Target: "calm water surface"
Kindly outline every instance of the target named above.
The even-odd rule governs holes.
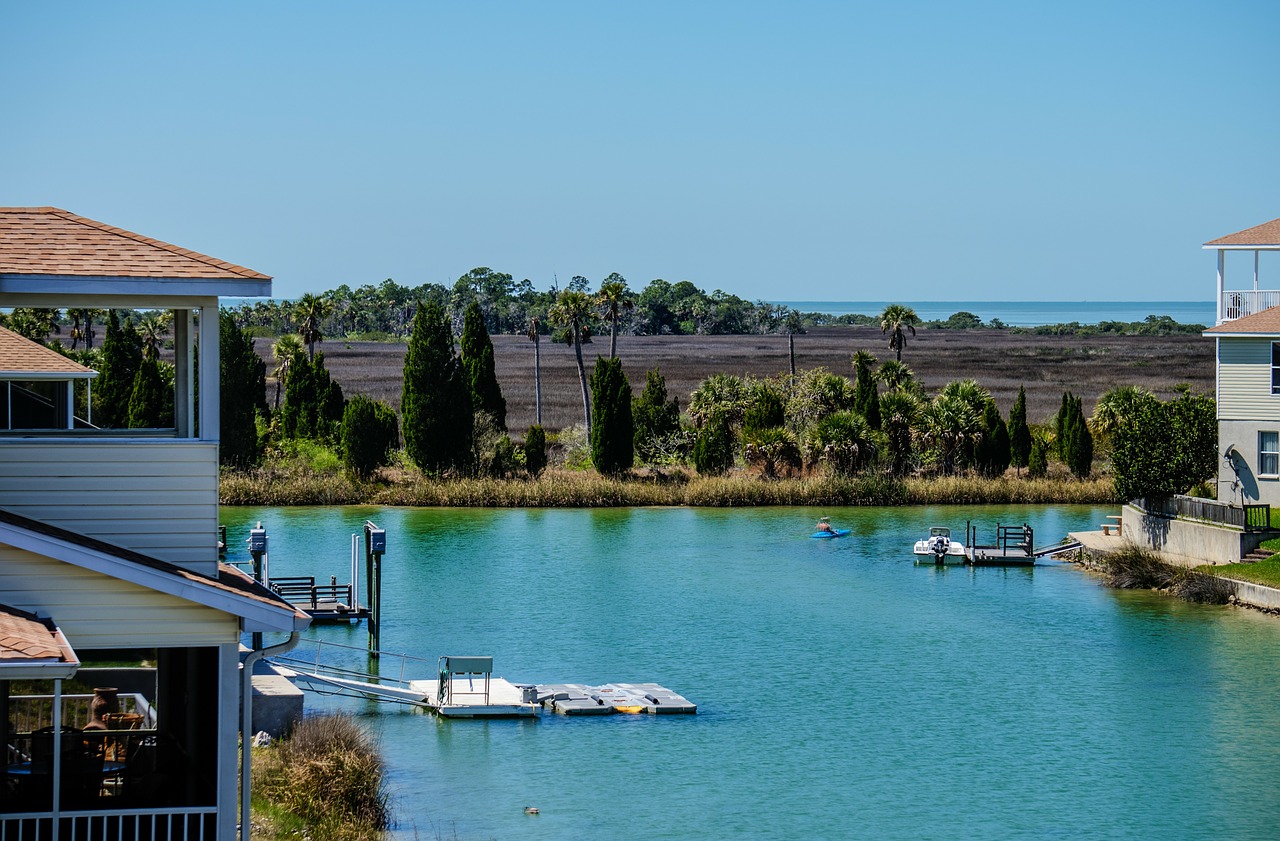
[[[350,508],[223,508],[235,547],[259,519],[271,534],[271,573],[348,577],[349,536],[369,517],[388,530],[383,649],[432,658],[442,654],[493,654],[497,673],[517,682],[658,681],[701,705],[697,716],[577,719],[548,715],[537,721],[444,721],[397,707],[308,696],[308,707],[351,709],[379,734],[389,767],[401,837],[480,839],[707,839],[1280,838],[1280,668],[1280,621],[1243,610],[1186,605],[1155,594],[1110,592],[1070,565],[1050,563],[1029,570],[914,567],[910,544],[935,523],[960,532],[969,516],[989,535],[996,522],[1032,524],[1040,546],[1103,521],[1110,508],[1074,507],[810,509],[439,510]],[[807,537],[818,512],[853,530],[849,538],[818,542]],[[314,628],[317,638],[363,645],[364,626]]]

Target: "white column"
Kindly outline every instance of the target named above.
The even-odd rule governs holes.
[[[186,309],[173,310],[174,320],[175,372],[174,395],[176,434],[178,438],[195,438],[194,423],[194,369],[193,320],[191,311]]]
[[[1219,247],[1217,254],[1217,271],[1216,324],[1222,324],[1224,315],[1223,306],[1223,300],[1225,289],[1224,279],[1225,275],[1225,251]]]
[[[237,796],[238,768],[238,730],[241,696],[241,680],[238,642],[219,645],[219,678],[218,695],[219,699],[218,744],[217,754],[218,764],[218,828],[217,841],[234,841],[236,837],[236,828],[239,817],[239,802]],[[245,750],[246,761],[251,761],[249,751]],[[249,839],[249,833],[246,828],[242,838]]]
[[[1260,251],[1255,249],[1253,252],[1254,256],[1253,284],[1253,288],[1255,292],[1259,290],[1259,257]]]
[[[220,407],[219,317],[218,300],[214,298],[206,301],[198,310],[200,318],[199,323],[200,342],[199,351],[199,439],[205,441],[220,441],[219,427]]]

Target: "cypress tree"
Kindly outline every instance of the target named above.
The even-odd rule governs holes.
[[[1033,478],[1042,478],[1048,474],[1047,454],[1048,446],[1040,437],[1033,437],[1028,463],[1028,475]]]
[[[386,404],[363,395],[356,395],[345,404],[340,435],[344,467],[350,474],[360,478],[366,478],[379,468],[389,463],[391,454],[399,445],[399,428],[395,413]]]
[[[864,351],[859,351],[854,355],[853,362],[856,376],[853,397],[853,409],[862,415],[872,429],[879,430],[881,426],[879,396],[874,377],[873,368],[877,361],[875,357]]]
[[[265,363],[254,350],[252,338],[244,334],[227,311],[223,310],[219,314],[220,336],[220,419],[220,441],[219,452],[221,464],[243,467],[255,463],[260,455],[257,428],[257,413],[268,415],[268,409],[265,398]]]
[[[164,428],[173,426],[172,389],[168,387],[158,359],[148,358],[143,360],[135,378],[128,405],[127,425],[130,429]]]
[[[290,363],[289,375],[285,390],[284,400],[281,410],[281,430],[284,438],[314,438],[315,428],[315,392],[311,361],[302,350],[297,350]]]
[[[665,381],[659,370],[655,368],[647,372],[645,386],[640,396],[632,402],[635,448],[643,459],[652,456],[654,440],[679,431],[679,404],[676,398],[669,399]]]
[[[1072,407],[1072,396],[1070,392],[1064,392],[1060,408],[1055,418],[1055,453],[1065,464],[1069,458],[1068,450],[1069,444],[1066,432],[1066,426]]]
[[[493,346],[479,304],[473,300],[466,308],[460,345],[460,355],[472,401],[473,410],[486,412],[493,420],[496,427],[500,430],[506,429],[506,404],[496,377]]]
[[[1010,465],[1010,441],[1006,423],[1001,417],[993,400],[987,400],[983,416],[983,436],[976,449],[976,460],[978,468],[985,476],[1001,476]]]
[[[312,423],[315,438],[329,440],[339,438],[341,423],[344,415],[345,401],[340,385],[332,379],[324,363],[324,353],[316,353],[311,368],[312,387],[314,396],[314,419]]]
[[[95,407],[93,419],[96,425],[105,428],[123,428],[129,425],[129,406],[136,377],[142,362],[141,340],[129,322],[122,329],[117,311],[109,310],[106,333],[102,347],[102,370],[93,387]]]
[[[632,393],[619,359],[598,357],[591,380],[592,396],[592,424],[590,439],[593,464],[601,474],[614,475],[630,469],[634,461],[634,428],[631,405]]]
[[[542,426],[533,424],[527,432],[524,444],[526,469],[530,477],[537,478],[545,468],[547,461],[545,432]]]
[[[700,475],[709,476],[723,475],[732,467],[734,460],[734,443],[733,434],[726,417],[721,411],[712,414],[699,432],[694,444],[692,455],[695,468]]]
[[[1019,469],[1027,467],[1032,445],[1032,439],[1026,416],[1026,401],[1025,388],[1020,386],[1019,393],[1010,412],[1008,427],[1008,432],[1010,444],[1010,459],[1012,464]]]
[[[1064,434],[1067,441],[1066,452],[1066,463],[1074,475],[1082,479],[1090,476],[1093,454],[1093,441],[1083,413],[1082,399],[1078,397],[1071,397],[1067,419],[1064,423]]]
[[[401,410],[403,435],[407,452],[412,461],[425,471],[432,473],[468,466],[472,451],[473,417],[470,394],[460,362],[454,351],[453,336],[443,310],[438,303],[429,302],[418,307],[405,359]]]

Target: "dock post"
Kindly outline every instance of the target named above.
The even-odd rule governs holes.
[[[365,583],[367,593],[368,609],[367,625],[368,631],[368,645],[371,658],[377,659],[380,648],[381,612],[381,562],[386,550],[386,532],[371,521],[366,521],[363,529],[364,535],[366,568]]]
[[[250,536],[248,540],[249,551],[253,559],[253,579],[264,586],[269,586],[268,582],[263,581],[263,558],[267,552],[268,538],[266,531],[259,520],[256,526],[250,530]],[[253,632],[252,637],[252,648],[257,651],[263,647],[262,632]]]

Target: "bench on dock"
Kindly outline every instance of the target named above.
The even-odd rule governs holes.
[[[1107,515],[1106,518],[1115,522],[1101,524],[1100,528],[1105,536],[1111,536],[1113,528],[1116,535],[1122,534],[1122,515]]]

